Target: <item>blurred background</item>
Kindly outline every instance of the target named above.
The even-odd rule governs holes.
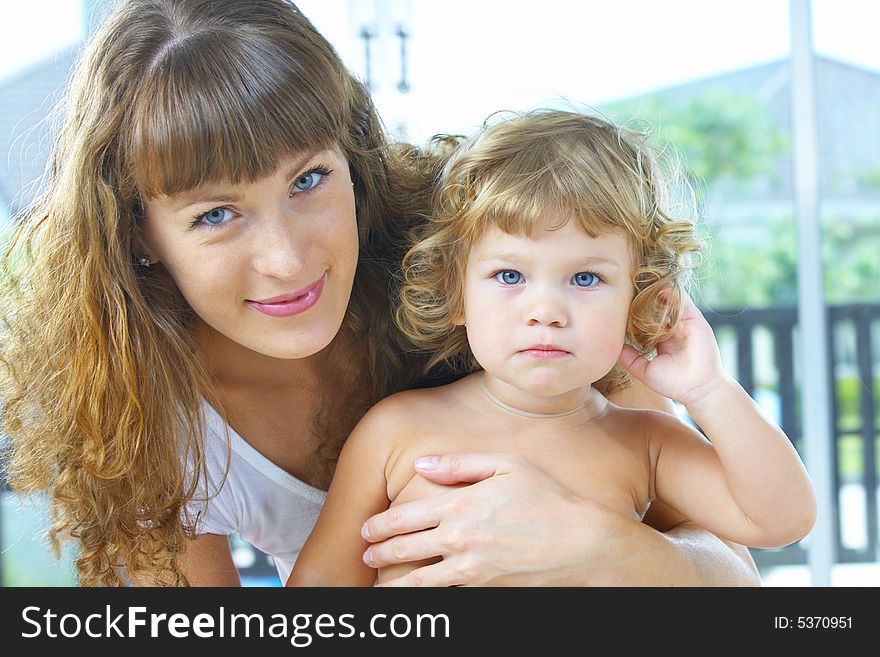
[[[602,112],[617,120],[652,127],[657,139],[680,155],[701,207],[700,229],[708,239],[709,254],[695,284],[695,298],[716,330],[726,366],[764,409],[782,425],[805,460],[820,499],[819,521],[807,539],[781,550],[752,550],[766,586],[880,586],[878,559],[878,431],[880,407],[880,59],[875,30],[880,21],[880,4],[853,0],[745,0],[707,3],[693,0],[542,1],[302,0],[296,3],[334,45],[348,66],[369,86],[387,128],[395,137],[421,145],[434,133],[471,134],[492,112],[552,106]],[[45,117],[56,102],[81,44],[112,0],[8,0],[0,7],[0,224],[6,223],[33,198],[47,154],[51,132]],[[69,550],[57,561],[45,543],[45,504],[39,499],[20,500],[8,489],[0,494],[0,581],[4,585],[75,585]],[[278,584],[269,559],[234,536],[234,555],[248,585]]]

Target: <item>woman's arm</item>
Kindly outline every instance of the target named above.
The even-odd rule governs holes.
[[[187,545],[184,553],[179,559],[179,567],[189,580],[191,586],[241,586],[238,570],[233,561],[228,536],[213,534],[202,534],[195,539],[187,541]]]
[[[720,539],[692,522],[670,507],[655,499],[642,521],[656,530],[669,544],[663,550],[671,563],[661,568],[656,564],[643,564],[646,569],[643,575],[646,585],[659,585],[658,572],[670,573],[669,586],[761,586],[760,576],[749,551],[745,546]]]

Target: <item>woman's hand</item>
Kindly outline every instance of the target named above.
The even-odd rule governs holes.
[[[643,561],[655,567],[663,535],[641,523],[576,496],[520,455],[468,453],[418,459],[418,472],[436,483],[477,482],[470,486],[451,490],[443,495],[403,504],[372,517],[364,526],[364,538],[374,543],[363,556],[366,564],[378,567],[441,556],[444,560],[421,568],[382,585],[414,586],[499,585],[524,586],[606,585],[636,583],[642,571],[632,560]]]

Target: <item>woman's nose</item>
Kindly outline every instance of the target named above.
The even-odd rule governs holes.
[[[304,255],[307,248],[302,235],[298,235],[295,219],[281,212],[274,212],[263,217],[258,223],[258,233],[253,243],[253,265],[256,271],[262,275],[285,280],[294,280],[302,273],[304,266]]]

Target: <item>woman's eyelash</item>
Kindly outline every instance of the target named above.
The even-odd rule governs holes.
[[[299,174],[291,185],[290,192],[290,196],[308,194],[322,187],[328,177],[334,173],[334,170],[325,165],[317,165]],[[315,186],[306,190],[293,191],[297,182],[312,174],[318,174],[323,177]]]
[[[200,213],[194,217],[190,224],[190,228],[196,228],[203,227],[201,228],[215,229],[221,227],[223,224],[212,225],[203,221],[204,217],[212,212],[219,210],[225,210],[234,211],[228,206],[225,205],[212,208],[205,212]]]
[[[326,165],[318,165],[301,173],[295,178],[294,182],[291,186],[290,196],[296,196],[308,194],[320,188],[324,185],[326,178],[335,172]],[[193,217],[189,227],[194,229],[199,228],[203,229],[214,230],[222,228],[227,222],[216,224],[211,224],[204,221],[205,216],[213,212],[220,210],[225,210],[234,211],[228,206],[225,205],[212,208],[206,212],[200,213]],[[314,187],[293,193],[294,186],[296,182],[312,174],[317,174],[323,177]]]

